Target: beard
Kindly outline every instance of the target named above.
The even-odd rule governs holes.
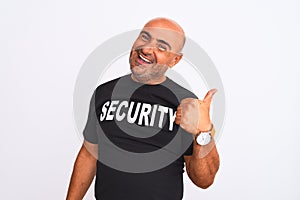
[[[140,82],[146,82],[158,80],[162,79],[165,75],[166,72],[168,68],[168,66],[156,64],[152,66],[138,65],[131,66],[131,71],[134,77]]]
[[[166,71],[168,70],[168,66],[166,65],[160,64],[155,62],[151,64],[141,64],[137,62],[138,56],[137,57],[137,52],[133,51],[130,54],[129,62],[130,64],[130,68],[133,75],[138,81],[143,83],[162,79],[165,75]]]

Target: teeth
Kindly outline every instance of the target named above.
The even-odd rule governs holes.
[[[151,61],[139,54],[139,57],[144,61],[150,64],[151,62]]]

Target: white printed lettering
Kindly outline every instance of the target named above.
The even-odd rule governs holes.
[[[116,105],[120,102],[117,100],[113,100],[115,101],[111,101],[111,103],[107,113],[106,120],[113,120],[114,114],[111,112],[114,112],[116,109],[115,105]]]
[[[169,108],[169,129],[170,131],[173,130],[173,124],[175,120],[176,116],[176,110],[173,116],[173,109]]]
[[[138,124],[141,125],[144,117],[145,125],[146,126],[150,125],[149,124],[149,120],[148,115],[150,114],[151,110],[151,105],[146,103],[143,103],[140,113]]]
[[[159,122],[158,126],[161,128],[162,128],[164,116],[165,113],[168,113],[168,108],[164,106],[159,106],[158,109],[159,112],[160,110],[160,115]]]
[[[123,120],[125,117],[126,115],[123,111],[123,113],[121,116],[120,114],[122,107],[126,107],[127,109],[128,105],[128,102],[126,101],[124,101],[120,103],[116,112],[116,120],[119,121]]]
[[[137,118],[139,110],[141,103],[137,103],[137,104],[134,115],[135,116],[131,117],[132,113],[132,109],[133,109],[134,102],[131,102],[130,105],[127,116],[127,121],[130,123],[134,123]]]
[[[103,104],[102,108],[102,112],[100,116],[100,121],[103,121],[105,118],[107,110],[108,105],[109,107],[110,101],[107,101],[107,102]]]

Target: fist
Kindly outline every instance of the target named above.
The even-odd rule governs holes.
[[[186,131],[194,135],[195,136],[202,131],[207,131],[211,129],[210,113],[210,107],[213,95],[218,91],[215,89],[211,89],[210,92],[209,90],[203,100],[192,98],[187,98],[183,99],[177,109],[175,120],[175,123],[179,125]]]

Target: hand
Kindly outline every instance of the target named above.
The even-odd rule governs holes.
[[[180,125],[184,130],[194,135],[195,136],[202,131],[206,131],[210,130],[212,125],[210,119],[209,110],[210,112],[210,107],[213,95],[217,92],[217,89],[212,89],[207,92],[207,93],[203,100],[192,98],[187,98],[183,99],[177,109],[175,121],[175,123]]]

